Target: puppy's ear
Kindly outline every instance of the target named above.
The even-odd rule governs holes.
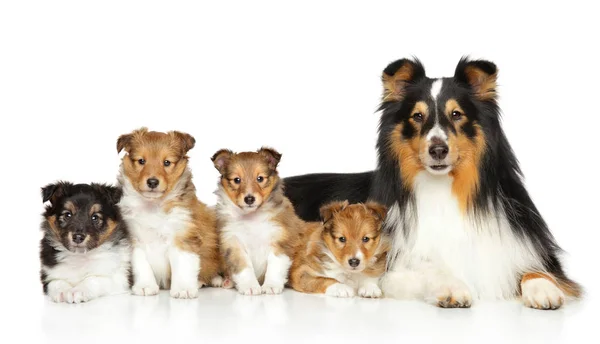
[[[385,219],[387,212],[387,207],[379,203],[373,201],[369,201],[364,204],[366,209],[379,221],[381,222]]]
[[[333,202],[326,204],[320,208],[320,213],[321,221],[325,226],[327,228],[336,213],[338,213],[346,208],[350,203],[346,200],[344,201],[339,201]]]
[[[119,187],[103,184],[91,183],[92,188],[103,196],[109,203],[113,205],[117,204],[120,200],[122,196],[122,189]]]
[[[133,144],[134,140],[147,132],[149,130],[145,127],[136,130],[131,133],[122,135],[118,138],[117,143],[117,152],[119,153],[123,150],[124,150],[128,153],[130,152]]]
[[[59,182],[54,184],[49,184],[41,188],[41,191],[43,202],[44,203],[48,201],[53,205],[55,205],[57,200],[61,197],[65,195],[67,188],[74,184],[67,182]]]
[[[392,101],[399,101],[403,100],[406,94],[405,90],[408,85],[418,81],[426,76],[424,67],[419,60],[415,58],[414,60],[405,59],[401,59],[391,63],[385,68],[382,75],[382,79],[384,90],[382,100],[383,102]]]
[[[476,97],[482,101],[490,101],[496,99],[497,73],[497,68],[494,63],[484,60],[475,60],[469,61],[467,57],[463,57],[458,64],[455,71],[455,79],[461,83],[465,84],[470,87]]]
[[[257,151],[260,154],[266,158],[268,162],[269,168],[274,171],[277,167],[281,159],[282,156],[283,155],[279,153],[274,149],[267,147],[262,147],[261,149]]]
[[[232,155],[235,154],[230,150],[226,149],[222,149],[218,151],[211,157],[211,159],[216,169],[222,174],[224,174],[227,166],[230,160]]]
[[[195,146],[196,141],[194,137],[187,133],[176,131],[169,132],[181,145],[183,155],[184,155]]]

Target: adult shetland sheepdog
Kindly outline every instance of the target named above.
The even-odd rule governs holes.
[[[293,206],[284,195],[282,183],[278,175],[277,167],[282,155],[270,148],[262,148],[256,152],[246,152],[236,153],[223,149],[214,154],[212,158],[215,168],[220,172],[220,182],[216,193],[218,197],[216,209],[221,241],[221,249],[229,276],[231,276],[239,293],[246,295],[277,294],[282,292],[287,282],[288,274],[292,259],[300,243],[299,239],[305,223],[295,214]]]
[[[542,309],[556,309],[564,303],[566,297],[580,297],[580,286],[566,276],[559,259],[560,249],[525,188],[519,166],[500,124],[500,113],[496,98],[497,67],[489,61],[463,59],[458,64],[453,77],[434,79],[427,77],[423,65],[417,60],[402,59],[392,63],[384,70],[382,79],[384,87],[378,143],[378,166],[376,171],[353,175],[333,174],[298,176],[286,180],[287,194],[305,219],[316,218],[318,205],[337,199],[375,200],[384,204],[390,209],[384,228],[393,236],[393,247],[389,254],[388,271],[383,279],[382,289],[386,295],[401,298],[422,298],[441,307],[469,307],[473,299],[507,299],[520,295],[527,306]]]
[[[118,180],[123,189],[123,197],[119,204],[132,235],[133,246],[132,263],[134,277],[133,294],[146,296],[158,294],[159,288],[170,289],[171,296],[178,298],[196,298],[199,287],[208,283],[218,287],[224,282],[220,275],[221,261],[218,249],[215,212],[197,199],[191,172],[188,166],[188,151],[194,147],[196,141],[190,134],[173,131],[167,133],[151,131],[142,128],[127,134],[121,135],[117,142],[117,151],[125,150],[127,154],[123,156]]]

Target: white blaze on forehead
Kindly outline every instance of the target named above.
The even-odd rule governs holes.
[[[434,102],[434,104],[436,100],[438,95],[440,92],[442,85],[442,80],[440,79],[436,79],[432,84],[430,93]]]

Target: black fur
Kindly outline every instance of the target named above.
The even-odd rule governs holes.
[[[479,60],[473,61],[463,58],[458,64],[453,77],[443,79],[444,88],[438,97],[452,97],[458,100],[469,122],[461,129],[467,137],[473,138],[475,134],[475,124],[479,124],[484,132],[487,146],[479,168],[480,182],[475,201],[470,206],[471,213],[475,217],[504,209],[513,232],[520,237],[529,239],[544,261],[545,268],[559,279],[578,287],[566,277],[558,257],[561,250],[529,195],[522,181],[522,174],[516,157],[502,129],[500,121],[500,110],[495,98],[482,100],[476,97],[476,90],[470,85],[465,70],[468,66],[475,67],[488,74],[495,74],[497,70],[493,63]],[[384,70],[384,74],[392,75],[405,64],[412,64],[413,78],[404,82],[405,92],[401,100],[383,101],[380,107],[381,114],[377,144],[378,164],[376,171],[359,174],[315,174],[291,177],[284,180],[287,187],[287,194],[301,217],[307,220],[317,219],[319,206],[330,201],[348,199],[352,202],[363,202],[370,198],[389,207],[397,204],[400,209],[405,209],[408,202],[414,201],[414,195],[402,182],[402,172],[395,154],[389,149],[388,140],[391,132],[396,129],[398,124],[407,121],[417,100],[429,99],[423,94],[430,90],[433,79],[427,78],[422,64],[417,60],[402,59],[392,63]],[[417,134],[412,126],[405,125],[401,136],[409,138]],[[397,228],[387,227],[386,232],[394,232]],[[404,226],[404,230],[408,230],[408,226]]]
[[[60,264],[57,258],[61,251],[69,250],[74,251],[78,249],[72,245],[71,237],[75,232],[81,233],[88,238],[84,248],[89,251],[94,249],[100,244],[99,239],[107,229],[109,219],[117,225],[112,233],[103,243],[110,243],[115,246],[129,244],[129,234],[125,223],[122,218],[117,204],[121,198],[122,192],[120,188],[108,185],[95,183],[89,184],[75,184],[68,182],[59,182],[44,186],[41,191],[43,202],[50,202],[46,207],[43,215],[44,219],[41,226],[44,235],[40,243],[40,256],[41,268],[40,275],[44,293],[46,293],[48,284],[47,275],[44,270]],[[97,214],[95,222],[89,214],[91,207],[95,204],[101,205],[101,209]],[[64,214],[71,209],[64,208],[67,202],[72,203],[77,210],[67,218]],[[50,224],[54,222],[54,230]]]

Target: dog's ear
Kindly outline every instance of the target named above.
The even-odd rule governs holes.
[[[173,137],[180,142],[182,150],[183,155],[187,154],[187,152],[193,148],[194,148],[196,141],[194,137],[187,133],[185,133],[177,131],[171,131],[169,134]]]
[[[494,63],[484,60],[475,60],[469,61],[467,57],[463,57],[458,64],[455,71],[455,79],[459,82],[469,86],[477,98],[482,101],[496,100],[497,75],[498,71],[496,66]]]
[[[73,185],[72,183],[68,182],[58,182],[54,184],[49,184],[41,188],[41,191],[43,202],[44,203],[48,201],[53,205],[57,204],[56,203],[57,199],[65,195],[67,188]]]
[[[383,70],[382,79],[384,89],[382,98],[383,102],[392,101],[399,101],[403,100],[406,94],[406,87],[410,84],[418,81],[426,76],[424,67],[419,60],[415,58],[414,60],[406,59],[401,59],[391,63]]]
[[[264,156],[267,159],[269,167],[271,170],[275,170],[277,167],[281,159],[282,155],[282,154],[278,153],[275,149],[267,147],[262,147],[261,149],[257,151],[260,155]]]
[[[330,222],[333,218],[335,214],[345,209],[350,203],[346,200],[344,201],[336,201],[326,204],[320,208],[320,215],[321,221],[326,228],[331,228],[331,222]]]
[[[94,183],[91,183],[92,188],[103,196],[109,203],[113,205],[118,204],[122,196],[122,188],[110,185]]]
[[[138,129],[133,131],[133,132],[128,134],[124,134],[119,137],[117,141],[117,152],[119,153],[123,150],[124,150],[128,153],[131,151],[132,145],[135,139],[144,134],[149,130],[145,127],[142,127]]]
[[[225,172],[227,166],[231,158],[234,153],[230,150],[226,149],[222,149],[218,151],[210,158],[213,163],[216,169],[223,175]]]
[[[387,212],[387,207],[377,202],[371,201],[369,201],[364,204],[366,209],[379,221],[381,222],[385,219]]]

